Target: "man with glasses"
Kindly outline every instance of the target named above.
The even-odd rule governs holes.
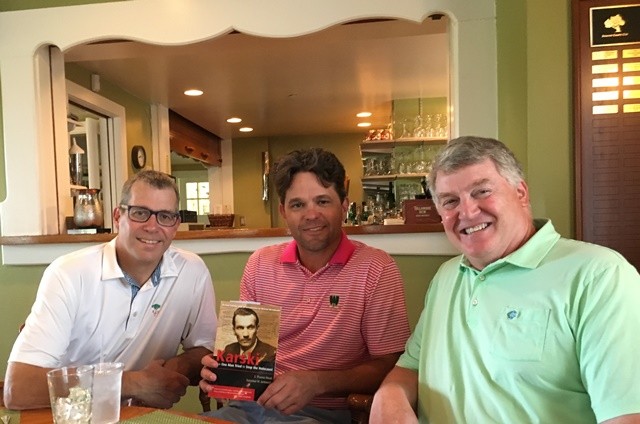
[[[32,310],[10,354],[4,389],[5,406],[14,409],[49,407],[46,373],[53,368],[112,361],[123,362],[125,366],[122,382],[122,397],[144,405],[169,409],[184,394],[188,385],[198,384],[201,359],[214,344],[216,324],[215,302],[211,277],[205,264],[197,255],[170,246],[179,226],[179,194],[173,178],[160,172],[145,169],[129,179],[123,187],[120,205],[114,209],[113,216],[118,235],[110,242],[80,250],[56,259],[45,271]],[[180,345],[184,352],[177,355]]]

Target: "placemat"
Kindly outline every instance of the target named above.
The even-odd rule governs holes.
[[[10,410],[3,407],[0,407],[0,418],[2,417],[9,416],[10,418],[9,424],[19,424],[20,422],[20,411]],[[0,424],[2,424],[2,421],[0,421]]]
[[[202,420],[176,415],[163,411],[155,411],[141,416],[128,419],[120,422],[120,423],[133,424],[203,424]]]

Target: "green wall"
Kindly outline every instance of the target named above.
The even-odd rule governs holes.
[[[272,226],[271,217],[271,202],[262,202],[262,152],[269,150],[269,142],[267,138],[260,138],[255,137],[233,140],[233,174],[234,212],[236,216],[236,226],[240,221],[240,216],[244,217],[246,227],[253,228],[268,228]],[[276,194],[271,189],[270,199]]]
[[[2,313],[0,324],[0,380],[6,371],[6,362],[19,327],[24,321],[34,300],[40,278],[44,270],[44,266],[19,267],[15,266],[0,266],[0,309]],[[415,326],[419,316],[427,286],[426,282],[430,280],[437,268],[448,257],[395,256],[405,284],[405,295],[411,327]],[[216,297],[216,301],[237,299],[239,295],[239,282],[249,253],[230,253],[226,254],[204,255],[203,258],[212,275]],[[200,411],[196,390],[191,390],[189,395],[180,402],[175,408],[196,412]]]
[[[556,228],[563,236],[570,237],[575,236],[574,205],[574,176],[572,116],[571,61],[571,17],[569,0],[533,0],[525,1],[497,0],[496,5],[497,18],[499,138],[512,148],[524,166],[529,184],[533,212],[536,217],[547,217],[552,219]]]
[[[281,220],[278,210],[279,201],[276,190],[271,181],[269,202],[263,202],[262,197],[262,174],[261,153],[269,150],[272,166],[281,157],[292,150],[308,148],[321,146],[330,150],[338,157],[345,167],[346,173],[350,179],[349,196],[350,201],[361,202],[363,197],[361,180],[362,174],[362,163],[360,157],[359,143],[363,140],[366,134],[360,133],[302,136],[288,136],[238,139],[233,141],[234,210],[236,214],[244,216],[247,227],[284,227],[285,223]]]
[[[99,95],[104,97],[124,107],[126,111],[126,131],[127,147],[126,151],[130,152],[131,147],[135,145],[140,145],[144,146],[147,152],[148,158],[152,158],[151,129],[151,112],[149,103],[146,102],[123,90],[106,79],[102,78]],[[66,78],[90,90],[91,72],[75,64],[65,64],[65,74]],[[130,161],[128,161],[128,175],[132,175],[135,171]]]
[[[4,131],[3,124],[2,105],[0,100],[0,203],[6,199],[7,190],[6,192],[6,172],[5,165],[4,142],[4,136],[3,138]],[[0,99],[2,98],[2,92],[0,86]],[[2,229],[0,227],[0,235]]]

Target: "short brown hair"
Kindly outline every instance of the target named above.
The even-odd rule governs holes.
[[[127,205],[131,197],[131,189],[134,183],[140,181],[145,183],[157,189],[173,189],[176,196],[176,211],[179,206],[179,192],[175,180],[169,175],[163,172],[152,170],[142,170],[132,176],[124,183],[121,194],[121,198],[120,205]]]
[[[300,172],[310,172],[315,174],[321,184],[325,187],[333,186],[342,202],[346,197],[345,181],[346,173],[343,165],[334,154],[321,148],[309,148],[311,149],[297,150],[291,152],[279,159],[275,166],[274,173],[274,180],[281,205],[285,202],[286,193],[291,186],[294,176]]]

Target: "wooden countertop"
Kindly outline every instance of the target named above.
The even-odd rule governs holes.
[[[175,240],[235,239],[245,238],[284,237],[291,236],[287,228],[264,228],[260,229],[244,228],[210,228],[205,230],[187,231],[181,231],[176,234]],[[0,236],[0,245],[64,244],[69,243],[88,243],[105,242],[114,238],[116,234],[85,234],[71,235],[64,234],[58,235],[16,236]],[[404,225],[379,225],[347,226],[343,227],[347,235],[424,233],[443,232],[442,224],[406,224]]]

